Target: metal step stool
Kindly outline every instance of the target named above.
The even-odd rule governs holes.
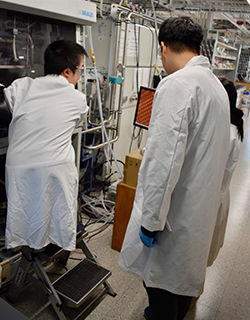
[[[52,284],[42,265],[44,260],[48,261],[48,257],[51,260],[55,259],[66,265],[70,252],[65,251],[55,246],[51,245],[44,251],[40,252],[33,250],[28,247],[22,247],[22,257],[12,284],[7,297],[13,304],[17,299],[21,290],[25,280],[38,284],[43,288],[59,319],[66,320],[64,312],[64,306],[78,308],[83,304],[84,309],[73,319],[77,319],[103,295],[108,294],[114,297],[116,295],[108,283],[106,279],[111,275],[110,271],[100,266],[97,260],[84,240],[84,237],[88,234],[85,232],[78,232],[76,247],[81,249],[87,258],[82,260],[77,265],[65,273]],[[47,251],[53,254],[50,258],[47,254]]]
[[[54,288],[62,299],[62,301],[66,303],[67,306],[72,307],[77,307],[83,303],[97,288],[99,286],[111,275],[110,271],[100,266],[93,262],[88,259],[83,259],[80,263],[63,275],[53,283]]]

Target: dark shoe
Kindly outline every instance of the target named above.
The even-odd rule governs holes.
[[[150,306],[146,307],[148,308],[145,308],[144,312],[144,316],[146,320],[151,320],[150,313]]]

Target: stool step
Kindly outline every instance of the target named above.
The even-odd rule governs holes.
[[[80,263],[67,272],[54,282],[53,285],[58,294],[60,295],[67,305],[73,307],[77,307],[81,305],[106,279],[111,275],[110,271],[100,266],[88,259],[83,259]]]

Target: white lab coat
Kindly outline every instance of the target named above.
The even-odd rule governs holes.
[[[35,249],[40,249],[52,242],[66,250],[71,250],[75,249],[76,231],[77,197],[78,193],[78,176],[75,164],[75,153],[70,140],[74,129],[88,109],[85,96],[80,92],[62,76],[48,76],[32,79],[28,77],[16,80],[4,92],[13,110],[13,117],[9,127],[9,144],[6,162],[6,187],[8,203],[6,231],[6,248],[13,248],[19,246],[28,246]]]
[[[217,257],[220,249],[223,245],[228,217],[230,200],[230,193],[229,189],[234,170],[235,170],[239,156],[240,148],[241,141],[239,137],[237,127],[231,123],[230,130],[230,146],[228,159],[224,175],[221,189],[219,209],[217,214],[217,218],[212,240],[208,260],[208,266],[211,266]]]
[[[202,56],[198,56],[191,59],[184,68],[170,75],[161,81],[156,90],[146,147],[139,172],[137,189],[133,208],[119,259],[119,265],[125,270],[136,274],[142,277],[148,287],[155,287],[167,290],[173,293],[188,296],[198,296],[204,280],[208,255],[216,218],[222,180],[228,154],[230,129],[229,104],[227,94],[219,80],[211,72],[208,59]],[[150,231],[163,230],[156,235],[158,242],[154,248],[148,248],[141,243],[139,236],[139,230],[141,225]]]

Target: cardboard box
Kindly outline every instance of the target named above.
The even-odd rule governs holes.
[[[132,211],[135,194],[136,188],[125,184],[121,182],[117,184],[117,189],[114,220],[113,228],[112,243],[111,248],[120,252],[122,245],[130,217]]]
[[[136,187],[137,185],[138,174],[140,166],[142,160],[142,156],[141,151],[143,148],[143,147],[139,149],[127,155],[126,154],[125,163],[124,174],[124,178],[123,182],[128,185],[131,186]]]

